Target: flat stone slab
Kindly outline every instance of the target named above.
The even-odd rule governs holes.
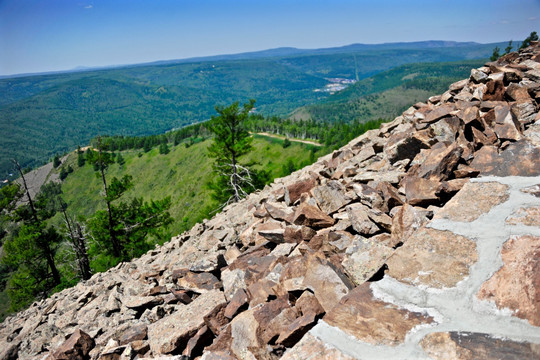
[[[486,146],[475,153],[475,157],[471,164],[472,167],[480,171],[481,175],[506,176],[536,176],[540,175],[540,148],[527,140],[521,140],[511,144],[499,154],[495,147]]]
[[[354,360],[354,358],[341,352],[341,351],[330,345],[320,340],[311,334],[307,333],[295,346],[285,352],[285,353],[281,359],[284,360]]]
[[[497,182],[468,182],[463,187],[441,210],[435,213],[434,219],[446,219],[454,221],[471,222],[488,212],[495,206],[508,200],[508,186]]]
[[[531,360],[540,358],[540,345],[526,342],[520,342],[492,337],[486,334],[478,333],[456,332],[440,332],[429,334],[419,343],[430,358],[438,360],[457,359],[469,360],[478,359],[490,360],[509,359]]]
[[[403,246],[398,248],[393,255],[387,260],[388,270],[388,275],[402,282],[414,285],[425,285],[435,288],[453,287],[460,281],[469,275],[469,267],[477,261],[476,243],[464,237],[448,231],[444,231],[428,228],[421,228],[408,239]]]
[[[154,354],[167,354],[183,350],[188,341],[204,324],[204,317],[217,307],[226,303],[223,292],[217,290],[213,290],[202,294],[191,303],[180,308],[171,315],[167,316],[152,324],[148,328],[148,336],[151,349]]]
[[[395,305],[374,298],[369,283],[365,283],[352,290],[323,318],[329,325],[337,327],[361,341],[375,345],[386,345],[395,346],[401,344],[404,340],[407,333],[417,326],[424,324],[429,324],[433,322],[433,318],[417,312],[413,312],[399,308]]]
[[[520,224],[528,226],[540,226],[540,205],[535,207],[525,207],[517,209],[513,214],[506,219],[506,223],[513,225],[516,225]]]
[[[540,326],[540,237],[527,235],[523,236],[514,236],[504,243],[501,253],[504,265],[487,281],[483,284],[477,295],[479,299],[492,300],[500,308],[507,308],[515,311],[515,316],[528,320],[531,325]]]

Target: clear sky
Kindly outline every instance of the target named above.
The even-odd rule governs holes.
[[[341,46],[356,43],[375,43],[403,41],[440,40],[473,41],[484,43],[512,40],[522,40],[532,31],[540,31],[540,0],[325,0],[73,0],[0,0],[0,75],[72,69],[79,66],[102,66],[235,53],[281,47],[315,48]]]

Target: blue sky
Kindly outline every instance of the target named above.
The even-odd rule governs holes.
[[[79,66],[101,66],[134,63],[251,51],[287,46],[302,48],[332,47],[357,43],[376,43],[400,41],[440,40],[473,41],[484,43],[523,39],[532,31],[540,31],[540,0],[410,0],[406,1],[386,0],[186,0],[0,0],[0,75],[72,69]]]

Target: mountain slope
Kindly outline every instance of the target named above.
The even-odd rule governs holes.
[[[150,358],[180,356],[204,359],[381,359],[469,359],[538,359],[540,340],[538,265],[540,254],[540,129],[537,93],[540,86],[540,42],[479,69],[474,78],[452,84],[445,96],[432,96],[428,102],[409,109],[393,121],[367,133],[310,166],[276,181],[265,189],[225,208],[223,212],[142,256],[40,302],[0,324],[0,355],[21,358],[64,358],[76,351],[79,356],[94,359],[125,356]]]
[[[427,99],[430,94],[444,91],[448,85],[470,74],[470,69],[482,65],[484,61],[477,60],[442,63],[423,63],[403,65],[377,74],[371,77],[362,80],[344,89],[317,103],[308,105],[295,110],[290,118],[301,120],[312,119],[316,121],[352,121],[357,119],[370,120],[380,118],[393,118],[407,108],[410,104]]]

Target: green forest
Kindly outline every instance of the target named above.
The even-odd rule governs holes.
[[[489,58],[494,44],[458,43],[449,45],[429,42],[424,43],[350,47],[290,52],[264,52],[260,54],[129,66],[109,69],[5,78],[0,78],[0,124],[6,136],[0,137],[0,175],[3,179],[14,170],[9,160],[15,158],[25,167],[35,167],[47,162],[56,154],[70,151],[99,135],[116,135],[137,136],[157,134],[210,119],[216,105],[224,105],[253,98],[257,99],[256,112],[268,116],[274,115],[285,117],[299,108],[315,120],[336,121],[336,111],[331,109],[334,102],[344,98],[355,99],[399,85],[400,80],[388,80],[380,85],[368,86],[371,90],[360,90],[370,83],[367,78],[404,64]],[[331,96],[325,92],[313,91],[322,88],[334,77],[361,80],[354,89]],[[357,119],[360,115],[368,114],[372,119],[389,115],[373,109],[359,111],[353,110],[339,119],[346,121]],[[417,98],[424,95],[416,90],[431,84],[418,85],[411,94]],[[351,104],[351,108],[365,108],[364,104]],[[304,107],[311,104],[322,104],[311,108]],[[400,76],[397,72],[388,77]],[[418,72],[422,72],[420,63]]]

